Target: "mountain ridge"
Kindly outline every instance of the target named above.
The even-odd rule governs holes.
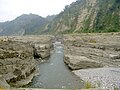
[[[96,32],[100,33],[105,32],[119,32],[120,30],[120,0],[77,0],[77,1],[65,6],[64,10],[62,11],[57,15],[48,16],[45,18],[42,17],[37,15],[31,14],[28,15],[24,14],[22,16],[18,17],[14,20],[9,22],[1,23],[0,24],[0,35],[14,35],[14,31],[17,35],[40,34],[58,34],[63,33],[61,34],[76,33],[89,33]]]
[[[19,16],[16,18],[14,20],[1,23],[0,24],[0,35],[25,35],[32,34],[37,31],[39,31],[41,27],[45,25],[53,19],[55,17],[49,16],[49,18],[44,18],[38,15],[34,14],[30,14],[32,13],[28,14],[23,14],[20,16]]]
[[[73,33],[90,32],[115,32],[120,31],[120,0],[88,0],[78,0],[75,2],[71,3],[71,4],[66,6],[63,12],[62,12],[57,16],[56,17],[48,26],[47,24],[48,28],[46,30],[50,32],[48,33]]]

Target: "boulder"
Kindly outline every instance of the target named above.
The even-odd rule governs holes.
[[[110,59],[120,59],[120,55],[116,54],[112,55],[114,54],[111,54],[109,55]]]
[[[90,59],[84,56],[76,56],[70,55],[66,55],[64,61],[66,63],[70,69],[75,70],[81,69],[94,68],[102,67],[104,66],[100,63]]]
[[[34,52],[34,56],[35,58],[39,58],[44,59],[49,57],[50,55],[50,50],[51,46],[48,44],[35,44]]]

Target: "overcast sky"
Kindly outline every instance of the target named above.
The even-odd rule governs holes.
[[[65,5],[68,5],[74,1],[77,1],[75,0],[0,0],[0,22],[3,22],[8,20],[12,20],[16,18],[16,17],[21,15],[23,14],[27,14],[31,13],[40,15],[41,16],[46,17],[47,15],[51,15],[60,13],[60,11],[62,11],[64,9]]]

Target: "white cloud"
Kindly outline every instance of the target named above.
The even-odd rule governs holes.
[[[0,22],[2,21],[11,20],[22,14],[28,14],[30,13],[37,14],[44,17],[48,15],[57,14],[64,9],[65,5],[68,5],[74,1],[77,1],[75,0],[0,0]]]

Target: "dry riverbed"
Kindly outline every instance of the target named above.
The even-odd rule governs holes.
[[[120,86],[120,76],[119,78],[120,72],[120,34],[118,33],[111,33],[105,34],[107,33],[101,34],[102,33],[98,34],[96,33],[94,34],[78,34],[64,35],[64,41],[65,57],[64,61],[68,66],[75,74],[86,82],[88,82],[92,83],[95,87],[99,87],[105,89],[114,90],[115,87],[119,88]]]

